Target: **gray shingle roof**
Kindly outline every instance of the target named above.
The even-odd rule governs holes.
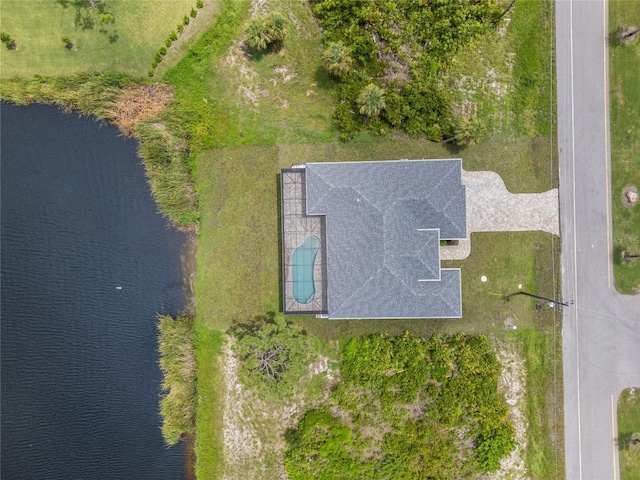
[[[309,163],[306,167],[306,215],[326,215],[328,309],[330,318],[412,318],[461,317],[460,271],[456,269],[440,269],[439,248],[440,239],[466,238],[465,186],[461,184],[461,159],[451,160],[435,160],[340,163]]]

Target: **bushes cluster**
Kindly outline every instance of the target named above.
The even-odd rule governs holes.
[[[190,17],[194,18],[198,15],[197,9],[203,8],[204,4],[203,0],[197,0],[196,8],[191,8],[189,15],[184,15],[182,22],[177,25],[175,30],[171,31],[165,42],[165,46],[160,47],[159,51],[155,55],[150,68],[148,71],[148,76],[151,77],[153,76],[157,67],[162,61],[167,52],[167,48],[171,47],[172,43],[178,39],[178,35],[183,33],[185,26],[189,25],[190,21]]]
[[[375,336],[351,339],[342,347],[341,382],[332,392],[327,403],[306,413],[295,429],[288,432],[285,468],[291,479],[322,478],[360,479],[365,478],[432,478],[447,479],[470,478],[479,473],[498,469],[500,460],[514,448],[514,430],[507,417],[507,407],[496,391],[500,367],[487,338],[458,335],[453,337],[435,336],[428,339],[417,338],[408,334],[402,337]]]
[[[386,0],[378,2],[356,2],[349,0],[323,0],[314,2],[314,11],[324,30],[325,49],[323,55],[325,69],[338,80],[339,105],[334,117],[344,140],[353,137],[358,130],[367,129],[377,132],[383,132],[391,128],[399,128],[411,135],[425,135],[434,141],[455,136],[456,126],[453,117],[450,96],[438,80],[438,75],[447,69],[455,55],[463,48],[467,48],[493,25],[500,12],[495,0],[464,1],[446,0],[435,2],[408,0]],[[363,107],[362,95],[371,90],[373,84],[383,92],[373,110]]]
[[[16,50],[17,46],[17,44],[16,40],[11,37],[10,35],[5,32],[0,32],[0,42],[5,45],[7,49],[12,50]]]

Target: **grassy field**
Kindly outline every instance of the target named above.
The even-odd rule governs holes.
[[[640,390],[637,388],[630,388],[623,391],[619,397],[617,409],[618,435],[618,443],[620,467],[620,476],[621,480],[640,480]]]
[[[497,28],[496,34],[486,37],[474,48],[456,58],[451,69],[445,77],[460,111],[477,115],[490,137],[524,137],[534,138],[541,135],[548,141],[555,141],[553,136],[555,117],[555,83],[553,75],[554,43],[549,40],[553,38],[553,5],[548,1],[526,0],[516,2]],[[555,156],[553,147],[547,154]],[[548,159],[540,159],[546,163]]]
[[[147,0],[143,1],[109,0],[104,2],[105,12],[112,15],[113,23],[101,23],[98,12],[89,7],[88,3],[75,0],[3,0],[0,4],[0,15],[2,19],[2,30],[16,40],[18,47],[14,52],[2,47],[2,79],[17,76],[30,77],[34,75],[67,75],[81,71],[101,71],[116,70],[139,76],[146,76],[154,55],[164,43],[169,34],[197,2],[193,0]],[[204,15],[201,19],[192,21],[191,30],[198,30],[209,25]],[[68,37],[73,44],[71,50],[65,47],[62,37]]]
[[[635,294],[640,293],[640,260],[631,265],[620,262],[620,253],[623,249],[636,254],[640,254],[640,203],[631,209],[623,205],[623,191],[626,186],[633,185],[640,189],[640,121],[638,117],[640,110],[640,84],[637,80],[637,71],[640,65],[640,35],[636,35],[635,41],[627,44],[617,44],[615,34],[621,26],[629,26],[640,27],[640,2],[632,2],[621,0],[610,0],[609,5],[609,29],[612,34],[612,44],[609,50],[610,92],[611,114],[610,120],[611,132],[612,198],[614,249],[615,254],[614,263],[615,285],[620,293]]]

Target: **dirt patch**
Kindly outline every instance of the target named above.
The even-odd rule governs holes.
[[[623,189],[622,194],[622,202],[625,207],[629,208],[633,208],[637,204],[639,197],[638,192],[638,188],[634,185],[628,185]]]
[[[500,344],[497,354],[498,359],[502,366],[502,371],[498,381],[498,389],[504,396],[508,405],[510,418],[514,426],[516,446],[510,455],[502,460],[500,464],[500,470],[492,474],[483,476],[484,479],[497,480],[507,479],[514,480],[524,480],[529,478],[524,460],[524,453],[527,447],[527,441],[528,421],[525,410],[526,406],[526,371],[524,359],[517,352],[514,345]]]
[[[144,85],[126,88],[119,97],[107,107],[106,113],[115,125],[128,137],[134,137],[137,125],[142,121],[155,117],[165,110],[173,98],[173,90],[168,85],[162,84],[154,84],[156,85],[144,86]]]
[[[231,46],[223,60],[222,67],[227,70],[229,78],[233,80],[230,84],[237,85],[236,93],[242,103],[248,103],[255,107],[259,106],[259,102],[260,98],[268,96],[270,92],[259,84],[259,75],[257,71],[251,67],[246,55],[243,42],[236,40]]]
[[[618,40],[625,43],[631,43],[637,38],[640,33],[640,28],[633,26],[628,26],[626,27],[622,27],[618,30],[617,35]]]

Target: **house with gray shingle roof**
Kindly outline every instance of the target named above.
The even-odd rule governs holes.
[[[448,160],[414,160],[332,163],[312,163],[281,171],[283,255],[283,292],[285,313],[316,313],[334,319],[377,318],[435,318],[458,317],[462,315],[460,269],[440,268],[440,240],[466,239],[466,218],[465,187],[461,182],[461,159]]]

